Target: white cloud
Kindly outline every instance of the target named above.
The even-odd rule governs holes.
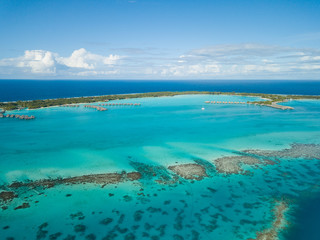
[[[310,70],[320,70],[320,64],[316,65],[304,65],[296,67],[297,69]]]
[[[241,44],[237,45],[222,45],[192,50],[178,57],[175,64],[171,64],[160,73],[168,78],[178,76],[205,78],[245,78],[250,77],[275,78],[295,78],[302,74],[309,77],[318,78],[320,60],[319,56],[320,52],[318,49],[301,49],[269,45],[249,44]]]
[[[267,65],[263,66],[259,65],[255,65],[251,64],[252,65],[244,65],[240,71],[241,72],[248,74],[248,73],[259,72],[280,72],[282,70],[280,66],[273,64],[275,65]]]
[[[73,52],[70,57],[61,57],[57,54],[49,51],[41,50],[29,50],[25,51],[24,55],[16,58],[8,58],[0,60],[0,67],[8,67],[21,69],[25,73],[37,74],[46,75],[56,75],[61,72],[57,71],[63,67],[67,67],[69,70],[65,71],[67,75],[77,75],[81,76],[82,69],[92,70],[91,75],[97,75],[102,74],[106,75],[110,74],[114,74],[115,71],[110,71],[109,69],[112,65],[116,64],[121,57],[117,55],[113,55],[105,56],[95,54],[88,52],[86,49],[82,48],[74,51]],[[90,75],[88,70],[86,74]],[[0,69],[1,74],[1,68]]]
[[[76,73],[73,75],[80,76],[92,76],[107,75],[113,75],[118,73],[118,70],[112,70],[108,71],[84,71]]]
[[[106,65],[111,65],[116,63],[116,61],[120,59],[120,56],[116,55],[110,55],[107,57],[100,55],[89,53],[86,49],[82,48],[77,50],[76,50],[72,53],[70,57],[61,57],[57,58],[57,61],[61,64],[73,68],[95,69],[99,66]]]
[[[22,68],[25,70],[29,69],[31,72],[37,74],[37,73],[44,74],[51,74],[56,72],[55,61],[55,57],[53,53],[49,51],[39,50],[26,50],[23,56],[16,58],[11,58],[0,60],[0,66],[11,66],[15,67]]]
[[[320,61],[320,56],[307,56],[309,55],[301,57],[301,60],[304,61]]]
[[[163,75],[167,75],[182,76],[191,75],[193,76],[205,74],[213,74],[218,73],[220,72],[220,68],[219,65],[215,64],[195,64],[191,65],[187,65],[173,66],[163,69],[164,70],[160,73]]]

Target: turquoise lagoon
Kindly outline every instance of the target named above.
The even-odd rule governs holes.
[[[112,102],[140,102],[140,107],[110,106],[104,113],[82,107],[76,108],[58,107],[19,111],[19,114],[36,115],[34,122],[7,118],[0,119],[0,183],[2,191],[8,191],[8,184],[17,181],[22,182],[125,171],[137,171],[135,162],[154,167],[160,166],[167,167],[180,164],[193,163],[198,160],[212,165],[214,159],[234,155],[246,149],[279,150],[290,148],[291,143],[320,144],[320,101],[292,101],[285,104],[296,108],[289,111],[251,105],[227,105],[207,104],[203,101],[253,101],[257,98],[220,95],[187,95],[171,97],[132,99]],[[207,171],[208,176],[199,181],[180,178],[175,184],[159,184],[151,177],[143,177],[139,180],[107,185],[92,184],[57,185],[51,188],[25,188],[14,191],[19,196],[5,205],[9,208],[0,210],[0,239],[32,239],[178,239],[255,239],[258,232],[271,228],[275,218],[274,211],[277,202],[285,199],[289,204],[289,209],[285,214],[287,223],[284,230],[279,232],[279,239],[291,239],[290,231],[294,232],[299,221],[297,213],[304,205],[299,203],[320,193],[320,160],[290,159],[280,159],[279,164],[256,167],[244,166],[251,173],[247,175],[218,173],[214,168]],[[29,203],[29,208],[13,210],[24,203]]]

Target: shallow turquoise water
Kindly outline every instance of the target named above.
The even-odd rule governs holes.
[[[0,182],[5,185],[14,181],[40,180],[45,178],[68,177],[99,173],[129,171],[135,170],[131,162],[139,162],[155,166],[168,166],[184,163],[194,163],[195,159],[210,161],[222,156],[232,156],[235,152],[247,149],[267,149],[274,150],[288,148],[291,143],[320,143],[320,101],[293,101],[284,104],[295,107],[293,111],[282,111],[272,108],[246,105],[207,105],[204,101],[252,101],[256,98],[232,96],[189,95],[183,96],[135,99],[128,101],[122,100],[113,102],[137,102],[142,104],[138,107],[108,107],[109,111],[101,112],[85,108],[69,108],[57,107],[28,111],[19,111],[20,114],[36,115],[36,121],[24,121],[13,119],[0,119]],[[61,186],[43,190],[44,194],[39,195],[38,189],[19,193],[19,198],[14,199],[7,210],[0,210],[0,236],[21,239],[35,239],[41,224],[48,223],[42,230],[47,232],[42,239],[50,239],[50,235],[60,232],[62,235],[57,239],[65,239],[68,235],[83,239],[91,233],[99,239],[247,239],[256,237],[256,233],[271,226],[273,219],[272,211],[275,199],[286,197],[294,200],[305,198],[308,193],[320,191],[317,186],[320,182],[320,165],[318,160],[282,160],[279,165],[265,166],[260,169],[247,168],[254,174],[225,176],[214,171],[210,173],[211,177],[200,181],[183,180],[177,185],[160,185],[151,180],[143,179],[137,182],[127,182],[103,187],[93,184]],[[293,222],[296,207],[294,203],[287,217]],[[12,210],[24,202],[29,202],[31,208]],[[76,232],[74,228],[78,223],[86,226],[85,230]],[[99,222],[107,218],[112,218],[112,222],[106,225]],[[134,216],[141,214],[141,219],[137,221]],[[138,195],[143,187],[144,196]],[[76,218],[70,215],[80,213]]]

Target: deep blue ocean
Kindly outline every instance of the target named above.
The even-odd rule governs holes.
[[[91,96],[111,94],[138,93],[161,91],[217,91],[228,92],[232,91],[241,92],[267,93],[282,94],[320,95],[320,81],[291,81],[283,80],[279,81],[271,80],[261,80],[257,81],[249,80],[245,81],[241,80],[204,80],[174,81],[170,80],[164,81],[146,81],[130,80],[125,81],[115,80],[107,80],[105,81],[97,80],[12,80],[0,80],[0,101],[5,101],[28,100],[53,98],[72,97]]]

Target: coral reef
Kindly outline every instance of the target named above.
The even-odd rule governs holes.
[[[137,172],[126,173],[124,170],[122,173],[112,173],[96,174],[84,175],[80,176],[63,178],[51,179],[43,179],[34,181],[22,182],[15,182],[7,186],[12,189],[15,189],[23,187],[34,188],[40,187],[44,188],[50,188],[56,185],[65,184],[65,185],[76,184],[92,183],[99,184],[114,184],[126,181],[133,181],[137,180],[141,178],[141,174]]]
[[[170,166],[167,168],[169,169],[181,177],[192,180],[200,180],[208,176],[206,172],[206,170],[202,165],[196,164],[182,164],[178,165]]]
[[[261,164],[261,161],[257,158],[249,156],[230,156],[228,157],[222,157],[214,160],[214,163],[216,167],[216,169],[219,173],[232,174],[237,174],[244,173],[244,171],[242,167],[243,164],[250,165],[256,165]]]
[[[271,227],[262,231],[257,233],[255,239],[247,239],[250,240],[275,240],[279,239],[279,233],[286,227],[287,223],[286,219],[285,218],[285,213],[289,208],[288,204],[284,201],[279,201],[281,202],[277,202],[275,207],[273,211],[274,211],[274,220]]]
[[[263,157],[282,158],[301,158],[310,160],[312,159],[316,159],[320,160],[320,144],[303,144],[295,143],[290,145],[290,148],[285,149],[281,150],[248,150],[242,151],[245,153]]]

